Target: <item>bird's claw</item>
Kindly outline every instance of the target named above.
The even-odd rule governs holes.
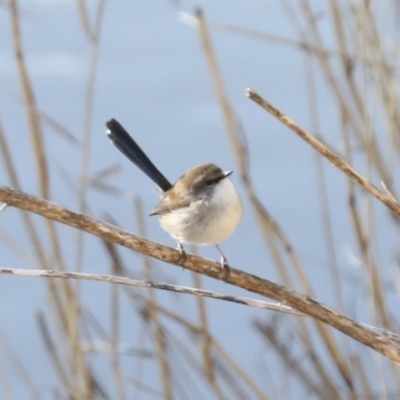
[[[221,256],[221,258],[220,262],[221,266],[222,277],[225,281],[230,275],[230,268],[228,264],[227,259],[223,256]]]
[[[178,243],[178,249],[179,253],[178,264],[182,264],[181,265],[185,263],[187,259],[187,256],[185,251],[181,243],[179,241]],[[183,268],[181,269],[184,269],[184,265]]]

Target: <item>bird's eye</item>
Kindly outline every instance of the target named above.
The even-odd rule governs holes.
[[[212,180],[207,180],[206,183],[207,186],[213,186],[215,182]]]

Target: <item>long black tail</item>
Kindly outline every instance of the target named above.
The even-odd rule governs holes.
[[[143,172],[159,186],[164,192],[170,189],[172,185],[158,169],[154,165],[138,145],[132,138],[119,122],[114,119],[112,119],[106,122],[107,129],[106,133],[113,144],[131,161]]]

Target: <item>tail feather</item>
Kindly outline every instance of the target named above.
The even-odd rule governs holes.
[[[161,188],[164,192],[168,190],[172,187],[171,183],[165,177],[155,166],[146,155],[143,151],[128,133],[117,120],[113,119],[106,122],[107,129],[106,133],[111,141],[115,146],[119,150],[132,162]]]

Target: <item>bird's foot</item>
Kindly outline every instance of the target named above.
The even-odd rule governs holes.
[[[220,261],[221,267],[221,275],[222,279],[226,281],[230,275],[230,268],[228,264],[227,260],[225,256],[217,244],[216,243],[216,247],[221,257]]]
[[[178,264],[182,264],[181,265],[185,263],[187,259],[187,256],[185,251],[181,243],[179,241],[178,243],[178,247],[179,255]],[[184,269],[184,265],[183,268],[181,269]]]
[[[221,256],[220,262],[221,266],[221,272],[223,280],[227,280],[227,279],[230,275],[230,268],[228,264],[227,259],[224,257],[226,256]]]

